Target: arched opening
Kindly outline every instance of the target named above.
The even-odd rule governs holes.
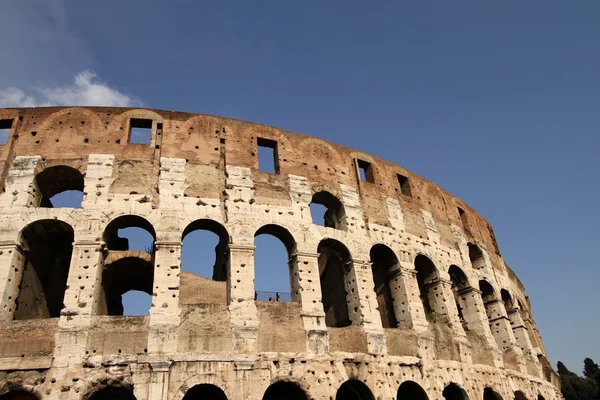
[[[527,398],[523,392],[519,390],[518,390],[514,392],[514,400],[527,400]]]
[[[108,224],[104,233],[104,239],[106,246],[101,288],[102,292],[96,306],[96,313],[100,315],[113,315],[134,316],[147,315],[151,306],[153,289],[154,273],[154,258],[156,233],[151,223],[144,218],[134,215],[124,215],[115,219]]]
[[[228,274],[229,256],[229,235],[226,229],[219,223],[213,220],[205,219],[200,219],[189,224],[185,229],[182,236],[180,288],[180,305],[189,304],[211,303],[226,304],[227,292],[226,282]]]
[[[539,395],[538,393],[537,400],[545,400],[544,395],[543,397],[540,393]]]
[[[106,260],[102,276],[102,288],[104,293],[97,307],[97,314],[104,315],[114,315],[133,316],[148,315],[152,300],[153,276],[154,265],[151,258],[145,253],[129,251],[132,255],[112,261],[112,255]]]
[[[10,391],[0,396],[0,400],[39,400],[38,397],[33,394],[23,390],[17,390],[13,391]]]
[[[496,392],[491,388],[487,387],[484,389],[483,400],[502,400],[502,397]]]
[[[60,317],[60,311],[64,308],[63,300],[66,288],[72,252],[72,244],[74,240],[74,233],[71,226],[61,221],[55,220],[40,220],[30,224],[22,231],[21,240],[25,255],[23,272],[21,277],[14,315],[15,320]]]
[[[194,386],[188,390],[182,400],[228,400],[223,390],[216,386],[211,384],[199,384]]]
[[[296,384],[292,382],[284,381],[280,381],[270,385],[265,392],[263,396],[263,400],[278,400],[282,399],[291,400],[308,400],[307,396],[303,389]]]
[[[455,383],[451,383],[445,387],[442,393],[443,397],[447,400],[468,400],[468,396],[465,390]]]
[[[397,400],[428,400],[428,396],[421,386],[416,383],[412,381],[404,381],[400,386],[397,393]]]
[[[133,393],[133,388],[130,388],[118,386],[107,386],[95,392],[90,396],[88,400],[137,400]]]
[[[74,208],[80,208],[83,199],[84,181],[84,177],[82,173],[76,169],[68,166],[60,165],[47,168],[36,175],[35,179],[39,192],[39,207],[61,208],[63,207]]]
[[[485,261],[482,250],[475,244],[473,243],[468,243],[469,257],[473,268],[477,269],[481,268],[485,266]]]
[[[348,277],[352,262],[351,256],[349,250],[340,242],[333,239],[324,239],[319,243],[318,248],[319,257],[318,259],[322,297],[322,302],[326,316],[325,321],[327,327],[343,327],[351,325],[351,321],[348,308],[347,295],[347,291],[350,284]]]
[[[495,300],[495,292],[492,285],[488,282],[484,280],[480,280],[479,282],[479,286],[484,304],[490,301]]]
[[[357,380],[350,380],[343,383],[338,390],[336,396],[336,400],[375,400],[373,395],[371,391],[367,385]]]
[[[346,230],[346,218],[343,204],[336,196],[326,191],[322,191],[314,194],[311,201],[310,206],[312,220],[314,224],[337,229]]]
[[[377,244],[371,248],[370,255],[372,266],[372,271],[374,283],[374,290],[377,297],[378,306],[383,328],[394,328],[398,326],[398,322],[396,318],[394,307],[394,300],[390,285],[390,281],[399,275],[398,264],[398,260],[394,252],[388,247],[381,244]]]
[[[140,216],[132,215],[125,215],[116,218],[108,224],[103,235],[107,250],[117,251],[136,250],[145,252],[152,255],[154,254],[154,242],[156,238],[155,230],[150,222]]]
[[[504,303],[505,308],[507,311],[515,309],[512,297],[509,292],[505,289],[501,289],[500,294],[501,294],[501,298]]]
[[[470,285],[466,276],[464,272],[460,268],[455,265],[451,265],[448,271],[451,281],[453,294],[458,313],[458,316],[463,326],[466,325],[464,316],[464,312],[466,309],[466,305],[461,295],[461,292],[466,289],[470,288]]]
[[[282,227],[277,225],[270,224],[262,227],[256,231],[255,236],[254,268],[255,274],[255,299],[259,301],[282,301],[286,302],[297,301],[297,277],[294,276],[294,267],[292,257],[295,252],[296,246],[295,240],[289,231]]]
[[[430,298],[430,284],[438,278],[437,269],[431,260],[427,257],[423,255],[418,255],[415,259],[415,269],[417,272],[417,280],[419,288],[420,296],[426,315],[430,320],[434,310],[431,305]]]

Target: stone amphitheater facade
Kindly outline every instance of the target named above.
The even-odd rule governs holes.
[[[434,184],[397,165],[347,147],[268,126],[221,117],[147,109],[80,107],[0,109],[0,127],[9,135],[0,147],[3,191],[0,196],[0,399],[135,399],[139,400],[246,399],[334,399],[561,400],[558,378],[549,364],[522,284],[501,257],[491,225],[467,204]],[[257,234],[270,234],[281,240],[288,251],[291,301],[260,301],[254,287],[254,242]],[[199,229],[219,235],[212,280],[181,271],[180,257],[184,235]],[[124,316],[121,295],[135,289],[153,296],[148,316]],[[124,227],[141,227],[152,234],[155,244],[147,251],[131,250],[117,232]],[[53,208],[49,198],[66,190],[82,190],[83,200],[80,208]],[[270,148],[275,158],[272,173],[259,168],[258,149]],[[131,128],[149,128],[149,144],[132,143]],[[322,225],[313,223],[310,204],[319,204],[327,208]]]

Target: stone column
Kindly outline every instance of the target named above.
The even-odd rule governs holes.
[[[174,353],[177,349],[177,328],[180,322],[179,293],[180,271],[180,258],[182,245],[180,241],[156,241],[154,257],[153,295],[152,306],[149,313],[150,317],[148,344],[148,352],[152,354],[161,353]]]
[[[387,347],[384,333],[379,313],[377,309],[377,299],[374,290],[374,283],[372,277],[371,266],[369,262],[355,259],[350,270],[347,275],[346,283],[347,282],[348,303],[349,311],[354,325],[356,320],[363,324],[367,340],[367,349],[370,354],[378,354],[382,355],[387,354]]]
[[[254,283],[254,252],[255,246],[251,245],[235,244],[229,244],[230,255],[229,272],[227,281],[229,310],[234,338],[234,346],[237,351],[243,353],[251,353],[257,351],[259,321],[258,312],[254,300],[255,296]]]
[[[508,316],[515,338],[517,344],[522,350],[525,355],[530,355],[534,354],[532,345],[529,339],[526,326],[521,316],[518,308],[513,308],[507,311]]]
[[[418,282],[416,277],[417,273],[410,263],[400,262],[401,266],[398,269],[397,276],[390,280],[390,287],[394,301],[394,309],[398,323],[398,327],[402,329],[413,329],[418,332],[422,332],[427,330],[428,326],[419,292]]]
[[[16,300],[19,294],[19,286],[22,278],[26,257],[20,244],[15,241],[2,241],[0,244],[0,321],[5,321],[12,320],[16,306]]]
[[[76,363],[81,357],[85,357],[88,341],[89,333],[93,315],[98,313],[104,301],[102,287],[102,275],[103,265],[102,242],[90,240],[77,240],[73,245],[73,249],[67,282],[67,288],[65,292],[63,301],[65,306],[62,310],[59,321],[59,329],[55,337],[55,366],[62,367],[69,365],[71,360]]]
[[[496,342],[490,330],[490,326],[481,295],[481,291],[472,287],[468,287],[459,291],[458,293],[463,304],[463,317],[464,317],[467,329],[476,333],[484,337],[488,345],[489,345],[493,348],[497,348]]]
[[[41,194],[35,182],[35,169],[38,163],[42,159],[38,156],[17,156],[13,161],[5,180],[5,191],[0,196],[0,207],[4,208],[15,207],[19,207],[38,206],[41,199]]]
[[[454,300],[454,296],[452,292],[452,285],[451,281],[441,278],[437,278],[426,285],[427,295],[432,309],[436,314],[445,316],[448,320],[448,322],[456,335],[464,337],[465,333],[458,316],[458,311]]]
[[[150,362],[151,371],[152,370],[150,379],[148,400],[162,400],[168,398],[169,380],[169,369],[172,362],[170,361],[158,361],[154,362]]]
[[[485,305],[489,321],[491,331],[496,341],[499,348],[503,351],[508,351],[513,350],[516,346],[516,341],[507,315],[502,300],[494,299],[485,303]]]
[[[329,349],[328,332],[325,323],[325,315],[322,303],[318,261],[319,253],[296,252],[291,258],[290,263],[294,277],[292,280],[292,294],[294,301],[299,301],[301,304],[301,313],[305,330],[307,335],[307,351],[311,353],[320,354],[326,353]]]

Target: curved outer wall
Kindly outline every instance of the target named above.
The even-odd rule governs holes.
[[[131,389],[137,399],[179,400],[196,384],[207,383],[220,387],[229,399],[260,399],[271,384],[281,380],[294,382],[312,399],[331,399],[344,382],[354,379],[365,383],[377,399],[395,399],[403,381],[415,381],[431,399],[441,399],[445,386],[456,382],[470,399],[481,399],[487,386],[507,400],[520,390],[527,399],[560,399],[559,383],[547,360],[522,284],[502,259],[491,226],[478,213],[447,191],[399,166],[341,145],[267,126],[222,117],[144,109],[80,107],[68,108],[0,109],[0,124],[11,127],[8,141],[0,147],[2,191],[0,205],[0,394],[21,389],[43,399],[81,399],[109,385]],[[261,228],[285,241],[290,256],[291,302],[254,300],[254,234]],[[107,271],[120,260],[149,266],[152,303],[148,317],[109,316]],[[71,260],[66,262],[62,300],[55,312],[24,311],[26,288],[44,285],[30,302],[53,308],[41,271],[55,268],[42,260],[38,278],[32,278],[37,248],[32,235],[55,238],[66,234],[72,228]],[[181,242],[187,227],[193,224],[222,234],[223,276],[215,281],[180,272]],[[112,247],[106,242],[108,223],[128,214],[145,218],[156,234],[152,254]],[[323,307],[324,286],[336,283],[324,278],[326,268],[341,270],[349,323],[332,322]],[[81,209],[45,207],[44,195],[77,186],[77,176],[82,176],[84,197]],[[374,292],[376,260],[371,249],[384,244],[391,252],[381,279],[390,294],[387,299]],[[327,228],[311,222],[310,201],[326,203],[336,216]],[[320,243],[325,239],[345,246],[349,255],[336,266],[329,266]],[[275,148],[276,173],[258,170],[257,143]],[[129,144],[131,123],[152,125],[151,144]],[[415,269],[425,256],[434,264],[426,274]],[[453,265],[464,273],[459,283],[451,274]],[[341,204],[318,200],[324,191]],[[74,179],[66,179],[59,166],[74,173]],[[365,168],[366,181],[360,179],[359,168]]]

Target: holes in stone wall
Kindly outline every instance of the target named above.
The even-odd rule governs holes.
[[[11,130],[13,121],[13,119],[0,119],[0,145],[6,144],[10,135]]]
[[[324,239],[319,243],[318,250],[319,256],[318,260],[322,295],[322,300],[324,311],[326,315],[325,320],[327,327],[343,327],[351,325],[347,295],[346,280],[352,261],[350,253],[346,247],[340,242],[333,239]]]
[[[375,183],[373,167],[372,167],[371,163],[360,159],[356,159],[356,163],[358,170],[359,176],[359,180],[364,182]]]
[[[47,168],[36,175],[35,179],[39,192],[39,207],[62,208],[80,208],[83,200],[84,180],[83,174],[78,170],[68,166],[60,165]]]
[[[274,173],[279,174],[279,165],[278,156],[277,141],[263,138],[257,138],[258,156],[258,169],[263,172]]]
[[[296,301],[296,295],[292,289],[294,281],[298,279],[294,274],[291,262],[292,255],[295,253],[296,245],[294,238],[285,228],[277,225],[265,225],[255,232],[255,244],[256,248],[254,253],[255,287],[255,300],[262,301],[281,301],[285,302]]]
[[[130,121],[129,139],[129,143],[134,144],[150,144],[152,137],[152,129],[153,121],[150,119],[145,119],[131,118]]]
[[[310,204],[311,217],[314,224],[337,229],[346,230],[346,217],[344,207],[339,199],[327,191],[322,191],[314,194]]]
[[[29,225],[22,231],[21,240],[25,253],[22,278],[19,287],[19,294],[16,300],[16,308],[14,314],[15,320],[59,317],[61,311],[64,307],[63,300],[66,288],[72,252],[72,245],[74,238],[74,233],[71,226],[61,221],[55,220],[40,220]]]

